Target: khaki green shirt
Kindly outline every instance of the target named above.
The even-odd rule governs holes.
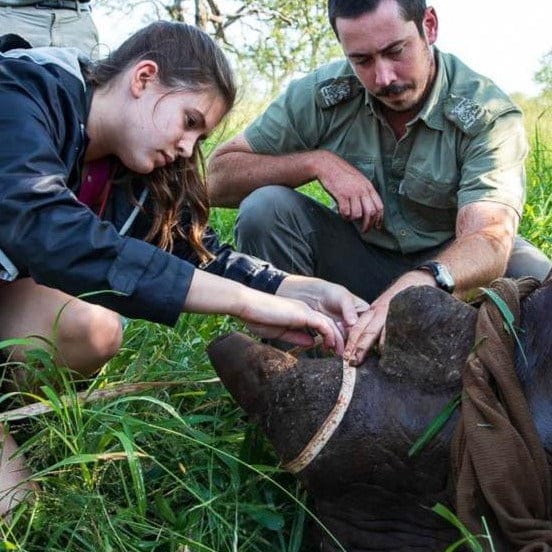
[[[273,102],[245,131],[245,138],[256,153],[275,154],[324,149],[334,152],[356,167],[373,183],[384,203],[384,223],[381,230],[372,229],[362,237],[369,243],[406,254],[442,244],[454,236],[457,211],[461,206],[480,201],[492,201],[510,206],[520,214],[523,206],[525,181],[524,162],[527,152],[527,145],[521,112],[492,81],[474,72],[453,56],[436,51],[437,73],[433,88],[424,106],[415,119],[408,123],[406,134],[397,141],[390,127],[378,110],[378,104],[362,87],[346,60],[324,66],[303,78],[292,82],[285,93]]]

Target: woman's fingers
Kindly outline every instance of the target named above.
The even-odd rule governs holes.
[[[269,339],[276,339],[285,341],[299,346],[308,347],[314,345],[314,341],[313,332],[321,336],[323,346],[328,349],[333,349],[337,354],[342,355],[344,350],[344,338],[336,322],[328,316],[311,309],[303,303],[301,307],[308,310],[300,320],[292,321],[291,319],[286,325],[280,325],[276,323],[248,323],[249,329],[261,337]]]
[[[338,355],[342,356],[344,351],[344,338],[339,328],[334,320],[319,313],[315,313],[324,318],[324,320],[317,328],[313,328],[322,336],[324,347],[334,350]]]
[[[304,328],[286,328],[279,338],[280,339],[291,342],[298,345],[304,345],[303,339],[306,335],[310,340],[308,345],[314,344],[314,339],[312,336],[312,330],[322,338],[322,344],[325,348],[334,350],[338,355],[342,356],[344,349],[344,338],[336,322],[331,318],[319,312],[311,310],[311,314],[308,319]],[[301,342],[296,341],[301,339]]]

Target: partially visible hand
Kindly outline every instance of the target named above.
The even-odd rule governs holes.
[[[337,321],[345,328],[356,325],[360,313],[369,308],[368,303],[350,292],[343,286],[317,278],[294,275],[290,275],[284,279],[277,290],[276,294],[283,297],[288,297],[300,300],[306,303],[315,310],[330,316]]]
[[[317,169],[317,176],[323,186],[336,200],[340,214],[344,219],[352,221],[361,221],[361,229],[365,233],[372,228],[382,228],[384,208],[381,199],[372,182],[368,179],[358,170],[342,158],[328,151],[320,150],[320,157]]]
[[[274,296],[263,293],[259,300],[248,301],[237,316],[247,323],[248,327],[257,335],[264,338],[281,340],[304,347],[309,347],[314,345],[313,333],[321,335],[323,348],[332,349],[342,357],[344,348],[344,338],[341,330],[332,318],[311,308],[303,301]]]
[[[369,309],[363,313],[357,323],[349,330],[344,355],[344,359],[349,361],[350,365],[358,365],[363,362],[369,350],[378,342],[380,349],[383,349],[385,338],[385,324],[391,300],[400,292],[412,286],[427,285],[436,286],[433,276],[426,271],[414,270],[404,274],[370,305]]]
[[[370,349],[378,342],[381,349],[384,343],[385,335],[385,323],[389,307],[389,303],[385,301],[378,302],[377,299],[366,312],[362,314],[357,322],[349,331],[343,359],[348,360],[351,365],[361,365]]]

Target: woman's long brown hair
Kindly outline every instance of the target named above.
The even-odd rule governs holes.
[[[228,61],[222,51],[206,33],[192,26],[178,22],[159,21],[151,24],[134,34],[105,59],[100,61],[89,69],[88,80],[97,87],[103,87],[133,64],[145,59],[156,61],[159,71],[159,82],[172,92],[185,91],[214,91],[230,110],[235,101],[236,89],[233,74]],[[153,207],[153,222],[146,239],[171,252],[176,239],[187,239],[202,262],[213,257],[203,245],[202,236],[209,217],[209,202],[200,148],[196,145],[192,156],[187,159],[179,158],[169,166],[156,169],[145,177],[150,191]],[[182,215],[187,208],[190,212],[191,222],[187,233],[182,226]]]
[[[153,197],[154,216],[152,226],[146,238],[149,241],[155,240],[158,246],[169,251],[172,250],[175,239],[188,239],[201,261],[205,261],[213,256],[203,247],[202,236],[208,221],[210,205],[205,181],[203,177],[203,159],[199,148],[196,144],[192,157],[187,159],[179,158],[169,167],[156,169],[151,177],[150,189]],[[191,220],[187,235],[181,225],[182,213],[185,209],[189,209]]]

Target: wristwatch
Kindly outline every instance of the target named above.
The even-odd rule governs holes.
[[[455,284],[453,277],[445,266],[439,262],[435,261],[428,261],[416,267],[416,270],[424,270],[429,272],[433,275],[438,287],[449,293],[454,292]]]

